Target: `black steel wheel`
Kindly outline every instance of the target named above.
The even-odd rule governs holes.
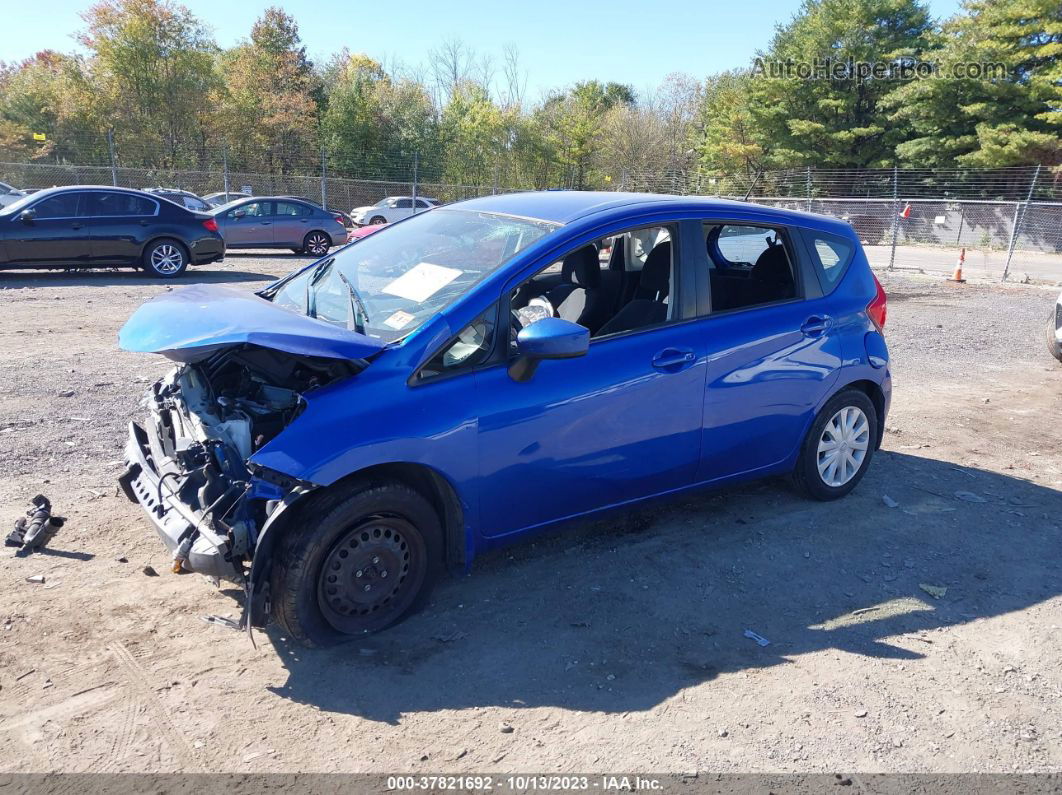
[[[309,646],[327,646],[355,636],[378,632],[402,620],[424,604],[443,565],[442,525],[434,508],[422,494],[401,482],[360,482],[344,490],[325,493],[302,506],[274,552],[270,585],[273,615],[292,637]]]
[[[324,562],[318,579],[317,592],[318,604],[329,624],[339,631],[348,634],[370,632],[392,623],[394,616],[403,614],[411,605],[424,578],[427,552],[422,536],[406,519],[396,516],[381,516],[371,518],[350,530],[334,544]]]

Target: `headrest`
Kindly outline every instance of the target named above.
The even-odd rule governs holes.
[[[784,246],[779,243],[770,245],[759,256],[750,273],[752,277],[763,280],[792,283],[792,276]]]
[[[593,288],[598,286],[600,282],[600,264],[597,249],[591,245],[586,245],[565,256],[562,262],[562,276],[564,280],[585,288]]]
[[[640,290],[658,293],[660,300],[668,295],[670,278],[672,245],[669,240],[656,245],[649,254],[642,269],[639,285]]]

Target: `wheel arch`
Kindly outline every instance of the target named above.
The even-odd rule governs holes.
[[[187,261],[188,266],[192,264],[190,247],[177,235],[165,233],[156,233],[149,237],[141,248],[139,258],[142,265],[145,256],[152,246],[161,241],[166,240],[171,240],[178,244],[184,253]]]
[[[885,395],[880,385],[868,379],[861,379],[846,383],[837,389],[827,398],[827,402],[840,392],[851,389],[862,392],[868,396],[874,406],[877,417],[877,430],[875,442],[875,450],[880,448],[883,438],[886,407]]]
[[[470,563],[466,542],[465,512],[456,490],[442,474],[423,464],[408,462],[395,462],[374,465],[353,472],[329,485],[307,492],[287,506],[275,522],[267,522],[255,548],[251,574],[252,583],[257,584],[265,581],[272,564],[272,556],[277,543],[311,499],[326,499],[330,496],[340,497],[356,484],[368,482],[397,481],[415,490],[427,499],[438,515],[444,534],[444,563],[452,570],[465,571]]]

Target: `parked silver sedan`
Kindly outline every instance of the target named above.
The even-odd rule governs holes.
[[[228,249],[251,248],[288,248],[295,252],[319,257],[327,253],[330,247],[346,244],[347,232],[340,217],[312,204],[285,197],[253,197],[236,201],[217,208],[212,212]]]

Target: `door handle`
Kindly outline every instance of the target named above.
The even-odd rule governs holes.
[[[828,316],[825,315],[821,316],[812,316],[807,319],[800,328],[801,332],[806,336],[814,337],[819,336],[829,329],[832,325],[832,319]]]
[[[261,222],[260,222],[262,226],[267,226],[271,224],[271,222],[267,221],[263,221]]]
[[[652,360],[652,366],[657,369],[668,370],[673,370],[678,369],[693,363],[696,357],[692,350],[670,348],[657,353]]]
[[[71,226],[72,229],[77,230],[81,229],[84,226],[80,223],[73,223]]]

